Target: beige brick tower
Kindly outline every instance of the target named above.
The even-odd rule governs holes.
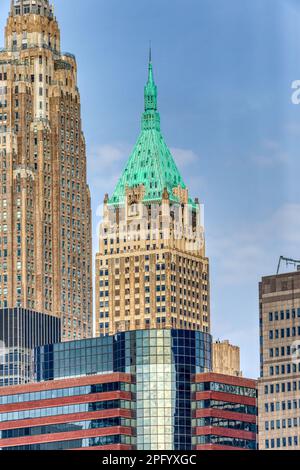
[[[217,341],[212,344],[212,356],[213,372],[219,374],[234,376],[238,377],[242,377],[240,362],[240,348],[231,344],[228,340],[223,341]]]
[[[91,227],[90,193],[86,181],[86,159],[85,142],[81,125],[80,97],[77,85],[77,67],[74,55],[61,53],[59,28],[48,0],[13,0],[5,32],[5,47],[0,53],[0,308],[13,307],[22,307],[62,317],[62,332],[65,339],[87,337],[92,334]]]
[[[259,286],[260,310],[260,340],[261,376],[258,389],[259,421],[259,450],[300,450],[300,271],[293,272],[263,277]]]
[[[201,223],[199,201],[191,198],[160,131],[160,119],[157,109],[157,90],[153,77],[152,63],[150,57],[148,82],[145,88],[145,111],[142,118],[142,130],[137,143],[123,173],[111,198],[105,197],[103,222],[101,227],[99,252],[96,257],[96,328],[99,335],[113,334],[120,331],[153,328],[174,328],[210,332],[209,285],[209,263],[205,253],[204,235]]]

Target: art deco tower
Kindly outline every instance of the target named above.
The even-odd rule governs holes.
[[[62,53],[60,47],[60,30],[48,0],[13,0],[5,32],[5,48],[0,51],[0,255],[0,308],[21,307],[61,317],[63,338],[68,339],[86,337],[92,335],[91,222],[90,195],[86,180],[86,152],[81,123],[80,97],[77,85],[77,69],[75,57],[71,54]]]
[[[96,258],[96,317],[97,333],[101,335],[112,334],[120,331],[153,328],[178,328],[210,332],[209,284],[209,263],[205,253],[204,234],[200,219],[200,206],[198,200],[192,200],[169,150],[166,145],[160,129],[160,117],[157,110],[157,88],[154,81],[152,63],[150,55],[148,79],[145,89],[145,108],[142,118],[142,130],[131,156],[112,196],[105,196],[103,220],[100,232],[100,248]]]

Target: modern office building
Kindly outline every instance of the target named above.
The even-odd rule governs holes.
[[[92,333],[92,295],[91,220],[90,195],[86,180],[86,154],[81,122],[80,97],[77,85],[77,67],[75,57],[71,54],[61,52],[59,27],[48,0],[12,0],[5,31],[5,46],[0,53],[0,308],[21,308],[44,313],[61,318],[63,338],[69,339],[89,337]]]
[[[0,388],[0,445],[3,450],[60,450],[89,448],[109,450],[235,450],[256,448],[256,422],[257,410],[255,381],[211,373],[211,336],[203,332],[182,330],[158,330],[131,331],[104,337],[44,346],[35,349],[35,384]]]
[[[192,407],[192,384],[195,376],[211,370],[211,338],[209,334],[197,331],[171,330],[139,330],[105,337],[39,347],[35,351],[36,383],[25,386],[9,387],[0,389],[0,412],[1,448],[24,450],[69,449],[89,447],[148,450],[192,450],[192,421],[194,411]]]
[[[150,56],[148,78],[144,93],[145,106],[142,118],[142,130],[132,153],[111,197],[105,195],[103,221],[100,233],[100,243],[99,252],[96,257],[96,330],[98,335],[112,334],[128,330],[169,328],[210,332],[209,271],[209,261],[205,254],[204,230],[201,218],[199,201],[192,199],[161,133],[160,118],[157,108],[157,88],[154,81],[152,62]]]
[[[259,285],[260,303],[260,338],[261,360],[261,377],[259,383],[259,450],[300,450],[300,444],[300,271],[288,273],[264,277]]]
[[[13,309],[0,309],[0,387],[11,385],[24,384],[35,380],[35,371],[33,350],[35,347],[59,342],[61,339],[61,326],[59,318],[33,311],[19,308]]]
[[[192,424],[193,428],[193,449],[200,450],[257,450],[257,381],[238,377],[212,373],[205,374],[196,375],[192,386],[193,396],[193,420]]]

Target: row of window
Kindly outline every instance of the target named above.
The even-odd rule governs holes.
[[[264,390],[264,394],[267,395],[272,395],[275,393],[279,393],[294,392],[298,390],[300,391],[300,381],[297,382],[295,381],[293,382],[285,382],[274,384],[269,385],[265,385]]]
[[[243,404],[226,402],[218,400],[201,400],[192,403],[192,410],[199,409],[218,409],[235,412],[240,413],[253,415],[257,416],[257,407]]]
[[[278,329],[269,331],[269,340],[272,340],[281,339],[293,337],[300,336],[300,326],[297,327],[287,328]]]
[[[0,431],[0,439],[4,439],[19,438],[29,436],[36,436],[40,435],[73,432],[84,430],[105,428],[121,426],[130,427],[136,424],[129,419],[117,417],[107,418],[98,420],[73,422],[58,424],[39,426],[33,427],[21,428],[9,430],[4,430]]]
[[[282,448],[291,447],[297,447],[299,444],[299,437],[297,436],[292,436],[290,437],[285,437],[276,439],[266,440],[265,443],[265,448],[268,449]]]
[[[255,440],[248,440],[228,437],[209,435],[202,436],[193,437],[192,441],[193,445],[216,445],[233,447],[246,449],[251,450],[256,450],[257,445]]]
[[[299,364],[294,363],[290,364],[283,364],[280,366],[278,365],[269,367],[269,372],[270,376],[279,375],[283,375],[296,374],[298,371],[300,374],[300,361]]]
[[[296,428],[300,427],[300,418],[296,417],[292,418],[286,419],[279,420],[281,419],[276,420],[268,421],[265,422],[265,431],[270,431],[284,429]]]
[[[104,436],[92,438],[78,439],[69,441],[65,441],[48,443],[27,445],[11,447],[2,447],[2,451],[45,451],[64,450],[82,448],[120,444],[130,445],[133,440],[130,436],[116,435],[111,436]]]
[[[290,357],[291,355],[296,353],[298,348],[297,347],[296,345],[294,346],[295,347],[287,345],[289,346],[283,346],[269,349],[269,354],[270,358],[279,357],[283,357],[287,356]]]
[[[237,420],[231,420],[223,418],[208,417],[196,419],[192,421],[192,427],[209,427],[211,426],[216,427],[221,427],[255,433],[257,432],[257,427],[255,423],[251,423]]]
[[[249,397],[256,398],[257,394],[256,389],[245,387],[231,385],[222,383],[210,382],[200,382],[202,383],[192,384],[192,391],[197,392],[209,391],[213,391],[232,394]]]
[[[269,320],[270,322],[277,321],[289,320],[291,319],[300,318],[300,308],[296,309],[298,310],[295,309],[277,312],[269,312]]]
[[[56,416],[70,414],[81,413],[85,413],[104,410],[115,409],[131,409],[133,405],[132,402],[120,400],[111,400],[109,401],[95,402],[91,403],[71,405],[62,406],[58,407],[44,408],[40,408],[29,410],[18,411],[16,412],[0,413],[0,422],[12,421],[28,419],[32,419],[44,417]]]
[[[288,401],[265,403],[265,411],[266,413],[270,412],[287,411],[293,410],[300,409],[300,400],[286,400]]]
[[[52,390],[48,390],[23,394],[0,396],[0,405],[4,405],[8,404],[29,402],[34,401],[46,400],[59,398],[85,395],[97,393],[102,393],[114,391],[131,391],[133,386],[127,383],[113,382],[111,383],[105,383],[93,385]]]

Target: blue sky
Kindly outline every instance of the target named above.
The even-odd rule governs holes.
[[[241,346],[243,371],[245,375],[257,377],[259,368],[258,331],[258,283],[261,275],[274,274],[279,255],[300,258],[300,204],[299,173],[300,107],[291,103],[291,82],[300,78],[300,0],[150,0],[54,0],[56,13],[62,32],[62,49],[76,54],[78,65],[78,80],[81,93],[83,123],[88,149],[89,181],[92,193],[94,220],[94,251],[96,251],[97,206],[101,203],[106,192],[111,193],[138,135],[143,104],[143,87],[146,80],[148,45],[152,39],[154,69],[158,90],[163,133],[175,157],[192,195],[199,197],[205,208],[207,250],[211,265],[212,326],[215,338],[228,339]],[[10,0],[0,0],[0,26],[3,31]]]

